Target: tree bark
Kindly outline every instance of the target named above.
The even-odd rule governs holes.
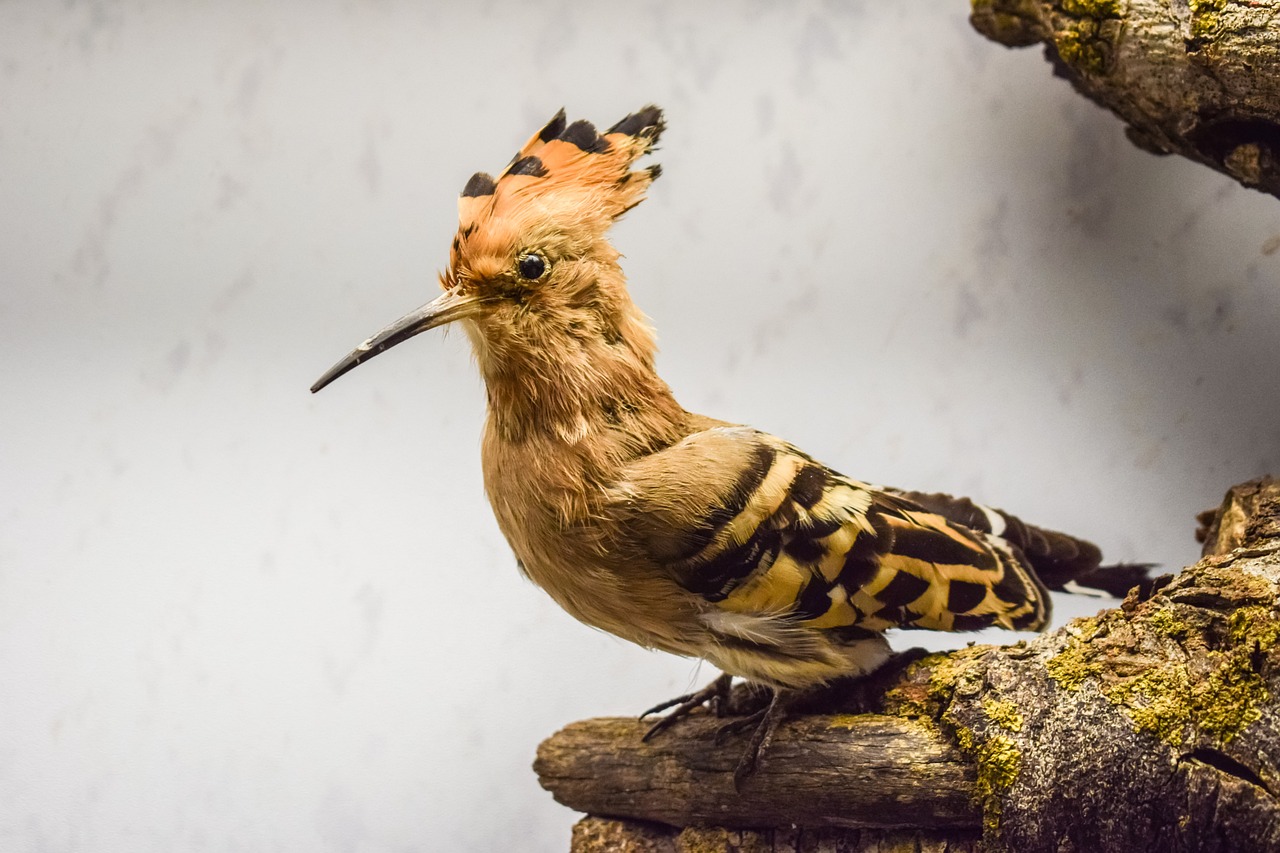
[[[1280,850],[1280,486],[1280,481],[1265,479],[1234,488],[1203,532],[1206,557],[1182,573],[1132,591],[1122,605],[1038,638],[1006,647],[976,646],[945,654],[909,657],[872,678],[826,695],[814,713],[787,720],[740,795],[730,779],[743,742],[738,737],[718,746],[710,736],[715,720],[695,717],[645,744],[635,720],[599,720],[573,724],[543,743],[535,766],[545,787],[570,808],[626,820],[585,820],[575,833],[574,850],[879,850],[883,849],[1065,851],[1106,850]]]
[[[571,853],[722,853],[865,853],[979,853],[982,844],[976,833],[953,833],[949,835],[904,831],[816,829],[795,827],[772,829],[733,829],[721,827],[688,827],[681,829],[640,821],[587,817],[574,826],[571,844]]]
[[[1119,115],[1128,125],[1127,133],[1132,142],[1156,154],[1178,153],[1227,174],[1242,184],[1280,197],[1280,0],[972,0],[972,24],[984,35],[1009,47],[1045,43],[1048,61],[1083,94]]]
[[[797,824],[809,827],[979,827],[982,813],[975,803],[976,777],[969,761],[931,722],[874,714],[799,716],[777,734],[760,769],[739,794],[734,792],[732,775],[741,750],[741,737],[726,747],[715,745],[715,730],[723,721],[703,714],[646,743],[640,739],[652,723],[629,718],[606,718],[573,723],[543,744],[534,767],[543,783],[560,802],[583,812],[640,817],[676,826],[723,824],[738,827],[770,827]],[[929,803],[929,814],[920,814],[923,802]]]

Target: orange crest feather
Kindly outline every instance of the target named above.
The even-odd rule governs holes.
[[[622,119],[601,135],[589,121],[567,122],[563,108],[525,143],[497,180],[484,173],[477,173],[468,182],[459,199],[460,236],[465,239],[489,218],[510,218],[531,205],[566,217],[565,226],[603,232],[613,220],[641,201],[648,187],[661,171],[657,165],[631,172],[631,164],[653,149],[665,126],[660,108],[650,105]]]

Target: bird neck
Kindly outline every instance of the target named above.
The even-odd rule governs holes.
[[[620,462],[671,444],[682,436],[687,416],[653,366],[655,348],[652,331],[630,300],[603,323],[553,312],[525,317],[519,325],[469,326],[488,393],[490,433],[496,440],[517,443],[533,440],[576,448],[604,464],[608,460]]]

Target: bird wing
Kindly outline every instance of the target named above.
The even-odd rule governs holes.
[[[1048,622],[1048,594],[1018,549],[994,534],[965,527],[890,491],[844,477],[777,438],[743,427],[720,427],[703,431],[633,464],[626,479],[627,528],[640,538],[644,553],[664,567],[680,585],[725,613],[784,618],[788,624],[857,637],[892,627],[967,630],[994,625],[1017,630],[1039,630]]]

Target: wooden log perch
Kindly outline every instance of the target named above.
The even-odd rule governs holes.
[[[985,36],[1011,47],[1044,43],[1048,60],[1078,91],[1117,114],[1128,124],[1127,133],[1132,142],[1156,154],[1177,153],[1225,173],[1245,185],[1280,197],[1280,0],[972,0],[972,24]]]
[[[542,782],[566,806],[589,813],[642,818],[677,826],[722,824],[738,827],[769,827],[796,824],[812,827],[980,827],[981,811],[976,804],[976,777],[970,761],[931,724],[881,714],[801,716],[779,733],[768,750],[769,759],[739,796],[734,792],[732,774],[741,752],[741,738],[717,747],[713,734],[722,721],[705,715],[646,743],[640,739],[652,723],[629,718],[594,719],[572,724],[542,744],[534,767]],[[921,803],[929,803],[928,814],[921,814]]]
[[[784,723],[756,773],[737,794],[730,779],[744,742],[738,736],[715,745],[716,719],[696,716],[645,744],[642,723],[628,719],[591,720],[570,725],[541,745],[535,767],[542,783],[562,803],[592,815],[575,829],[574,851],[882,850],[900,845],[919,850],[1280,850],[1280,537],[1280,481],[1268,478],[1233,488],[1218,511],[1204,520],[1205,559],[1179,574],[1130,592],[1122,606],[1013,647],[974,646],[945,654],[907,656],[870,679],[830,693],[817,707]]]

